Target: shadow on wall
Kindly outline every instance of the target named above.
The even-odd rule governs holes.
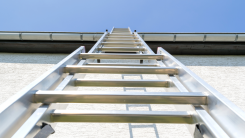
[[[245,66],[245,55],[174,55],[174,57],[186,66]]]
[[[25,53],[0,53],[0,63],[19,63],[26,64],[56,64],[67,56],[70,54],[41,54],[37,53],[33,54]]]

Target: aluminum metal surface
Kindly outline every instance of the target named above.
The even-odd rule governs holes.
[[[193,93],[171,92],[152,92],[148,93],[142,92],[104,92],[102,91],[98,92],[90,91],[86,92],[82,91],[81,92],[75,91],[38,91],[34,94],[33,101],[33,102],[49,104],[52,103],[106,103],[127,104],[186,104],[203,105],[207,104],[206,95],[197,92]]]
[[[21,126],[31,115],[41,104],[39,103],[34,103],[30,102],[31,96],[36,90],[51,90],[55,88],[55,87],[68,75],[63,73],[63,69],[59,67],[61,66],[70,65],[77,63],[79,60],[79,55],[83,50],[84,52],[84,47],[80,47],[56,65],[33,82],[31,84],[24,88],[5,102],[0,106],[0,118],[5,118],[1,120],[0,127],[0,137],[11,137]],[[53,109],[57,108],[59,107],[53,107]]]
[[[170,67],[150,67],[132,67],[114,66],[116,67],[110,66],[111,67],[103,66],[83,66],[67,65],[64,70],[65,73],[97,73],[114,74],[178,74],[178,69]]]
[[[118,47],[119,46],[112,47],[106,47],[108,46],[96,49],[99,51],[110,52],[132,52],[145,51],[145,49],[143,48],[139,48],[135,46],[128,46],[130,47],[126,46]],[[122,45],[118,45],[120,46]]]
[[[106,46],[109,45],[134,45],[139,46],[142,44],[139,42],[102,42],[102,45]]]
[[[130,28],[113,28],[111,33],[98,34],[98,36],[102,36],[90,51],[86,54],[78,54],[85,51],[83,47],[81,47],[63,60],[39,79],[20,92],[0,107],[0,118],[7,118],[0,126],[0,137],[11,137],[15,131],[20,128],[15,134],[15,137],[32,137],[40,129],[40,125],[42,121],[49,122],[87,122],[128,123],[186,123],[192,135],[197,123],[204,138],[223,137],[221,138],[243,136],[245,133],[242,129],[245,125],[245,113],[207,84],[188,69],[171,55],[161,48],[157,51],[161,55],[159,59],[143,40],[148,35],[131,32]],[[139,111],[135,112],[121,111],[76,111],[52,110],[55,109],[65,109],[65,105],[60,107],[56,103],[112,103],[123,104],[127,103],[138,104],[175,104],[178,110],[185,110],[176,112],[171,111],[161,112],[143,112]],[[95,87],[100,86],[105,87],[132,87],[141,87],[140,90],[144,87],[168,87],[167,91],[175,91],[173,92],[153,92],[149,93],[135,92],[131,93],[121,92],[90,92],[86,91],[78,92],[72,91],[78,89],[74,86],[84,86]],[[86,73],[117,74],[125,74],[122,76],[130,76],[130,74],[156,74],[161,80],[123,80],[105,80],[88,80],[82,79]],[[131,39],[139,39],[132,44],[138,43],[142,46],[136,48],[143,48],[145,51],[136,51],[136,55],[130,54],[106,54],[101,49],[112,49],[111,45],[104,45],[113,43],[123,47],[116,47],[116,52],[123,52],[117,49],[131,49],[125,46],[138,46],[132,45],[123,36],[131,37]],[[224,41],[230,42],[235,35],[235,41],[240,40],[238,34],[224,34],[223,35],[211,33],[205,34],[204,41]],[[198,33],[194,35],[190,33],[174,34],[169,33],[164,35],[174,35],[173,41],[190,41],[192,40],[199,41],[204,34]],[[120,59],[135,59],[134,55],[140,60],[140,64],[130,63],[116,64],[118,63],[103,63],[98,66],[94,66],[101,62],[101,59],[105,59],[114,57],[119,55]],[[82,38],[82,33],[73,33],[74,39],[78,35],[81,42]],[[95,42],[98,38],[96,34],[90,34]],[[52,33],[48,33],[51,41],[53,41]],[[38,37],[38,33],[29,38]],[[44,35],[37,39],[45,39]],[[120,36],[120,42],[116,42],[118,38]],[[22,39],[22,34],[19,34],[19,38]],[[71,91],[62,91],[64,88]],[[96,58],[98,63],[93,63]],[[124,90],[130,90],[130,88],[125,88]],[[107,43],[106,39],[111,41]],[[61,37],[64,34],[60,33]],[[160,33],[150,34],[155,35]],[[145,56],[148,57],[146,61]],[[219,116],[221,114],[226,116]]]
[[[104,47],[102,48],[98,48],[99,51],[112,52],[132,52],[145,51],[145,48],[141,48],[129,47]]]
[[[108,36],[135,36],[135,35],[127,33],[113,33]]]
[[[183,85],[191,92],[199,91],[208,93],[208,105],[203,107],[220,126],[230,137],[240,137],[244,135],[245,135],[245,131],[243,129],[245,126],[245,112],[239,108],[216,90],[209,85],[200,78],[181,63],[166,51],[164,49],[160,48],[158,50],[158,54],[163,54],[164,58],[163,63],[168,66],[175,67],[179,68],[179,71],[178,78]]]
[[[110,33],[111,34],[115,28],[113,27]]]
[[[175,108],[179,111],[187,111],[192,112],[193,118],[197,123],[199,126],[200,131],[201,129],[201,134],[206,138],[220,137],[224,138],[229,137],[226,133],[212,118],[201,106],[193,105],[195,106],[189,105],[175,105]],[[180,92],[185,93],[189,93],[189,92],[182,84],[177,78],[176,76],[169,76],[170,79]],[[196,125],[186,125],[191,134],[194,134],[196,129]],[[195,92],[190,92],[193,93],[197,93]]]
[[[129,31],[132,35],[132,32],[129,26],[128,28]]]
[[[51,39],[50,35],[52,34],[49,33],[23,33],[21,34],[22,40],[45,40],[50,41]]]
[[[114,39],[108,38],[110,39],[105,39],[102,41],[107,42],[129,42],[131,43],[135,42],[139,42],[139,40],[137,39]]]
[[[68,105],[67,104],[59,105],[49,103],[49,105],[46,104],[39,107],[18,130],[12,137],[13,138],[26,137],[24,138],[28,137],[32,138],[39,130],[40,132],[41,125],[42,127],[42,122],[45,122],[50,121],[49,116],[47,116],[51,112],[52,108],[52,106],[62,106],[64,110]],[[72,79],[73,77],[73,75],[69,75],[56,87],[55,91],[62,91]],[[51,124],[53,127],[57,124]],[[50,109],[48,108],[51,108],[51,111]],[[46,114],[46,117],[45,115]]]
[[[181,41],[199,41],[199,42],[204,40],[204,34],[176,34],[176,41],[175,39],[176,42]]]
[[[50,105],[43,105],[37,109],[28,119],[18,130],[11,138],[26,138],[26,137],[34,127],[35,127],[36,131],[38,128],[40,131],[41,126],[35,126],[42,117],[43,117],[44,113],[48,110],[49,106]]]
[[[137,32],[134,32],[135,35],[141,40],[142,44],[146,49],[146,53],[145,51],[144,54],[155,54],[151,49],[139,35]]]
[[[60,33],[53,33],[52,36],[52,40],[57,41],[82,41],[82,34],[70,34],[66,33],[68,34]]]
[[[194,117],[200,126],[200,129],[204,137],[205,138],[205,137],[214,138],[212,137],[219,138],[229,138],[231,137],[227,135],[227,134],[214,120],[203,108],[199,106],[195,106],[196,115],[192,115],[197,117]]]
[[[105,80],[85,79],[77,79],[75,83],[76,86],[81,86],[98,87],[169,87],[169,81],[157,80]]]
[[[0,33],[0,40],[20,40],[20,33]]]
[[[84,58],[87,59],[163,59],[163,55],[151,54],[121,54],[105,53],[98,54],[94,53],[81,53],[80,55],[80,59]]]
[[[147,64],[143,63],[145,64],[140,64],[126,63],[87,63],[84,65],[89,66],[143,66],[152,67],[156,67],[160,65],[157,64]]]
[[[130,33],[129,30],[114,30],[113,33]]]
[[[206,38],[205,41],[227,41],[234,42],[236,37],[236,35],[234,34],[206,34]]]
[[[229,137],[225,131],[215,122],[212,118],[202,107],[194,105],[195,106],[189,105],[175,105],[175,108],[179,111],[187,111],[192,112],[193,116],[193,118],[198,124],[201,131],[201,133],[204,137],[205,138],[211,138],[219,136],[224,137]],[[178,79],[178,76],[176,75],[172,76],[169,76],[169,79],[173,82],[169,85],[171,85],[171,90],[169,91],[176,91],[185,92],[183,93],[189,92]],[[194,134],[197,128],[196,129],[196,125],[192,124],[194,125],[186,125],[191,134]],[[162,61],[158,61],[158,64],[162,67],[167,67],[163,63]],[[162,75],[157,75],[160,80],[167,78]],[[205,118],[203,118],[201,117],[205,116]]]
[[[123,48],[121,47],[126,48],[136,48],[140,46],[135,45],[108,45],[104,46],[104,45],[101,47],[106,48]]]
[[[95,53],[97,48],[101,45],[102,41],[107,34],[108,36],[108,34],[106,31],[102,36],[96,43],[89,51],[88,53]]]
[[[77,65],[85,65],[86,64],[86,60],[82,59],[82,61],[81,59]]]
[[[109,39],[108,38],[112,39],[110,38],[115,39],[121,39],[119,38],[124,39],[138,39],[138,37],[134,36],[107,36],[105,38]]]
[[[99,123],[97,122],[110,123],[176,123],[181,124],[179,123],[189,124],[196,123],[192,120],[192,116],[188,112],[182,111],[150,111],[152,112],[146,111],[85,111],[79,111],[59,110],[55,110],[51,115],[51,121],[56,122],[94,122]]]

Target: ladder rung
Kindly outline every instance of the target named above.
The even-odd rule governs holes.
[[[178,74],[178,70],[177,68],[167,67],[137,67],[119,66],[108,66],[110,67],[104,66],[81,66],[71,65],[67,65],[64,70],[65,73],[97,73],[114,74],[169,74],[173,75]]]
[[[128,48],[137,48],[139,46],[135,45],[107,45],[102,48],[106,48],[104,47],[109,48],[107,47],[114,48],[112,47],[116,48],[121,48],[119,47]]]
[[[145,91],[147,89],[144,87],[131,87],[127,88],[129,87],[125,88],[124,86],[124,91],[133,90],[141,90]]]
[[[138,39],[104,39],[104,41],[108,42],[109,41],[141,41]]]
[[[127,28],[115,28],[114,27],[113,32],[116,31],[125,31],[129,32],[129,29]]]
[[[141,48],[129,47],[105,47],[101,48],[98,48],[99,51],[112,52],[132,52],[145,51],[146,49],[145,48]]]
[[[92,80],[78,79],[75,81],[75,85],[77,86],[81,86],[98,87],[169,87],[170,83],[169,81],[157,80]]]
[[[136,35],[130,34],[123,34],[117,33],[119,34],[112,34],[108,35],[109,37],[116,36],[123,36],[132,37],[136,37]]]
[[[55,110],[51,115],[51,122],[90,122],[117,123],[178,123],[191,124],[195,123],[192,118],[191,114],[185,111],[79,111],[59,110]]]
[[[147,104],[127,104],[128,107],[149,107],[151,105]]]
[[[117,31],[120,32],[122,31],[127,32],[131,32],[127,29],[119,29],[121,28],[117,29],[119,28],[114,28],[113,32]]]
[[[128,28],[114,28],[114,30],[128,30]]]
[[[108,35],[109,36],[118,36],[116,35],[121,36],[136,36],[136,35],[128,33],[113,33]]]
[[[34,94],[34,98],[33,101],[37,103],[43,103],[47,104],[54,103],[106,103],[127,104],[185,104],[202,105],[206,105],[207,103],[207,96],[199,92],[184,93],[182,92],[147,92],[149,93],[141,92],[108,92],[104,91],[96,92],[91,91],[87,92],[69,91],[39,91]]]
[[[128,30],[126,31],[118,30],[120,31],[113,31],[112,34],[115,33],[122,33],[131,34]]]
[[[101,44],[106,46],[107,45],[134,45],[138,46],[141,45],[141,42],[102,42]]]
[[[139,74],[122,74],[123,77],[128,76],[137,76],[141,77],[143,75]]]
[[[131,128],[154,128],[154,125],[131,125]]]
[[[126,63],[88,63],[83,65],[90,66],[141,66],[156,67],[160,65],[156,64],[144,64],[146,63],[140,64]]]
[[[162,60],[163,59],[163,55],[151,54],[119,54],[103,53],[98,54],[96,53],[81,53],[80,55],[80,59],[84,58],[85,59],[158,59]]]
[[[132,38],[138,39],[138,37],[134,36],[106,36],[106,38],[117,38],[115,39],[121,38],[125,39],[127,38],[131,38],[134,39]]]

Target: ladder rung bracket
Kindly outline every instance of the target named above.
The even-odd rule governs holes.
[[[98,48],[99,51],[110,52],[133,52],[143,51],[147,50],[144,48],[130,47],[101,47],[103,48]]]
[[[82,79],[78,79],[75,81],[75,85],[78,86],[98,87],[169,87],[170,85],[170,81],[156,80],[90,80]]]
[[[206,105],[207,103],[207,96],[199,92],[186,93],[178,92],[147,92],[149,93],[141,92],[110,92],[104,91],[106,92],[97,92],[89,91],[85,92],[69,91],[39,91],[34,94],[33,101],[40,103],[50,104],[51,103],[105,103],[126,104],[185,104],[202,105]]]
[[[55,110],[51,115],[51,121],[54,122],[82,122],[111,123],[175,123],[182,124],[180,123],[187,124],[191,124],[195,123],[192,118],[192,115],[185,111],[133,111],[79,111],[59,110]]]
[[[157,59],[161,60],[163,59],[163,55],[151,54],[120,54],[104,53],[99,53],[101,54],[93,53],[81,53],[80,55],[80,59],[84,58],[87,59]]]
[[[141,66],[156,67],[160,65],[156,64],[141,64],[127,63],[88,63],[83,65],[90,66]]]
[[[176,74],[176,75],[178,74],[178,70],[177,68],[167,67],[140,67],[116,66],[80,66],[72,65],[68,65],[64,68],[64,72],[67,73],[97,73],[114,74]]]

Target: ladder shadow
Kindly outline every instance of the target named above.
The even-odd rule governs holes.
[[[133,125],[130,123],[128,123],[129,128],[130,138],[133,138],[133,128],[152,128],[154,129],[156,138],[159,138],[158,130],[157,129],[156,124],[152,123],[154,124],[140,125]],[[148,110],[151,111],[152,111],[151,105],[149,104],[126,104],[126,110],[129,111],[129,107],[148,107]],[[127,88],[125,87],[123,88],[125,92],[128,90],[144,90],[142,91],[147,92],[145,87],[137,88]],[[122,79],[124,79],[124,76],[140,76],[141,80],[143,80],[143,76],[138,74],[136,75],[132,74],[128,75],[126,74],[122,74]]]

